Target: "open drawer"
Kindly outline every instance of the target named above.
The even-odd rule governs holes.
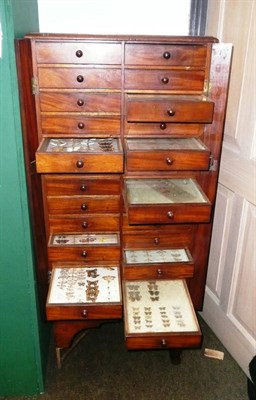
[[[195,179],[189,178],[167,178],[159,179],[153,178],[151,179],[126,179],[124,187],[124,195],[128,218],[130,224],[159,224],[182,223],[190,222],[191,223],[209,222],[211,214],[211,203],[198,184]]]
[[[144,279],[165,279],[188,278],[193,276],[194,270],[194,262],[188,248],[160,248],[158,249],[125,249],[123,256],[123,279],[127,280],[131,280],[135,279],[139,280]]]
[[[47,319],[52,321],[67,320],[118,319],[122,317],[122,301],[119,268],[115,266],[85,266],[81,267],[66,267],[54,268],[52,273],[46,307],[46,311]]]
[[[125,281],[123,284],[123,293],[125,325],[126,347],[129,349],[138,349],[196,347],[200,346],[202,335],[186,284],[185,280],[151,280],[149,281]]]
[[[127,167],[127,171],[156,171],[185,170],[206,170],[209,168],[210,156],[210,151],[198,138],[161,138],[155,139],[131,138],[126,139]]]
[[[47,138],[42,141],[36,153],[36,164],[37,172],[42,173],[123,173],[123,152],[120,139],[108,137],[110,138]]]

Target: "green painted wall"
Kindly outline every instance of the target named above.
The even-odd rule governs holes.
[[[31,13],[24,13],[23,9],[24,4],[23,0],[0,0],[0,20],[3,34],[2,47],[2,56],[0,60],[0,246],[0,388],[0,396],[19,396],[39,393],[44,390],[44,373],[48,348],[48,327],[40,319],[37,304],[37,295],[34,269],[32,240],[31,236],[23,154],[15,59],[14,46],[15,31],[19,36],[31,30],[29,18],[33,18],[32,24],[33,30],[38,26],[37,7],[36,0],[32,0],[25,2],[32,6]],[[19,20],[16,30],[17,15]],[[16,10],[13,15],[13,6]]]

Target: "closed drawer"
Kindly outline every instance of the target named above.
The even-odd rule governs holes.
[[[209,222],[211,215],[211,204],[195,180],[191,179],[126,179],[125,184],[125,202],[129,223],[134,224],[165,224],[193,222],[201,223],[202,222]]]
[[[194,263],[188,249],[182,248],[166,248],[164,249],[142,249],[138,250],[130,249],[125,249],[123,256],[123,279],[128,280],[168,279],[181,279],[193,277],[194,269]]]
[[[159,349],[163,348],[198,347],[201,343],[201,332],[185,281],[183,280],[148,280],[132,280],[124,282],[123,287],[123,293],[126,347],[129,349],[150,349],[155,348]]]
[[[160,170],[164,171],[173,170],[206,170],[209,168],[210,152],[200,140],[193,138],[186,138],[182,139],[126,139],[127,157],[127,167],[128,171],[156,171]]]
[[[120,115],[120,110],[121,98],[120,94],[101,93],[97,93],[71,92],[66,93],[62,92],[41,92],[39,96],[40,98],[40,108],[42,112],[78,112],[102,114],[109,113]]]
[[[120,195],[120,177],[98,176],[92,176],[88,177],[87,175],[83,176],[79,175],[80,176],[72,175],[67,176],[53,175],[44,175],[43,178],[45,193],[49,196],[65,196],[98,195]]]
[[[46,139],[42,141],[39,148],[36,153],[36,164],[37,172],[42,173],[75,173],[122,173],[123,169],[123,153],[120,140],[118,139],[109,139]]]
[[[38,63],[48,63],[87,64],[121,64],[121,43],[99,43],[77,42],[52,42],[48,43],[44,42],[36,42],[36,59]]]
[[[48,196],[47,198],[48,214],[82,214],[86,215],[92,213],[115,213],[115,214],[120,212],[120,196],[76,196],[72,197],[66,196]]]
[[[123,245],[124,249],[151,249],[158,250],[170,246],[170,242],[174,247],[184,246],[188,247],[192,240],[192,230],[186,227],[182,228],[178,226],[170,227],[170,229],[166,230],[161,226],[155,231],[146,229],[144,224],[144,230],[136,232],[123,233]]]
[[[212,123],[214,103],[201,96],[162,96],[160,97],[143,95],[139,96],[127,96],[126,113],[126,117],[127,121],[132,122],[140,121],[141,122],[180,122],[203,123]]]
[[[125,64],[130,65],[142,65],[173,66],[177,65],[184,66],[206,66],[207,50],[207,46],[180,45],[158,44],[127,44],[125,47]]]
[[[108,117],[95,117],[91,118],[83,115],[62,115],[54,116],[46,114],[41,114],[41,122],[42,134],[51,136],[53,135],[63,136],[77,134],[75,135],[91,136],[100,137],[112,135],[113,136],[120,136],[120,118]]]
[[[99,231],[116,231],[120,229],[120,219],[119,214],[106,214],[102,215],[92,214],[93,215],[71,216],[61,217],[49,215],[48,220],[49,230],[51,234],[58,233],[79,233]]]
[[[81,320],[122,318],[122,301],[120,285],[120,279],[119,268],[110,265],[106,267],[92,267],[54,268],[51,279],[46,307],[47,320]]]
[[[125,121],[125,134],[128,136],[144,136],[148,137],[152,136],[156,136],[165,137],[163,136],[172,137],[198,137],[203,134],[204,124],[188,123],[174,123],[170,121],[158,122],[129,122]]]
[[[165,90],[193,92],[193,91],[197,91],[201,92],[204,87],[205,72],[202,70],[197,71],[169,70],[125,70],[125,90],[156,90],[165,91]]]
[[[39,68],[38,71],[39,84],[40,88],[58,88],[73,89],[71,88],[80,89],[120,89],[121,85],[121,69],[83,68]]]

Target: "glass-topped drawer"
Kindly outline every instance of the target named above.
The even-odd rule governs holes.
[[[135,171],[176,170],[206,170],[209,168],[210,152],[208,148],[198,139],[194,138],[183,138],[139,139],[131,138],[126,140],[127,166],[128,171]]]
[[[120,139],[114,138],[79,138],[69,139],[48,138],[43,140],[39,148],[36,153],[36,162],[37,172],[42,173],[67,173],[71,172],[84,173],[88,172],[103,173],[122,173],[123,169],[123,151]]]
[[[47,317],[48,320],[65,320],[122,318],[122,303],[119,268],[111,266],[89,266],[87,267],[62,267],[53,269],[46,307]]]
[[[134,224],[162,224],[192,222],[208,222],[211,214],[211,203],[205,195],[195,179],[190,178],[186,179],[182,178],[178,179],[173,178],[153,179],[125,179],[125,200],[129,223]]]
[[[201,332],[185,281],[183,280],[158,280],[140,281],[130,280],[123,283],[123,293],[124,309],[126,345],[128,349],[166,348],[177,347],[196,347],[201,345]]]
[[[165,279],[188,278],[193,276],[194,270],[194,263],[191,255],[188,249],[184,248],[167,248],[165,249],[142,249],[138,250],[130,249],[125,249],[123,255],[123,278],[127,280],[139,279]]]
[[[68,234],[70,235],[57,234],[51,236],[48,245],[48,254],[49,260],[53,262],[62,261],[79,261],[92,262],[100,261],[98,262],[109,261],[120,261],[120,242],[119,233],[115,233],[99,233],[77,234]]]

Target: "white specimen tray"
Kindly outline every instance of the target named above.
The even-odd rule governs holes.
[[[184,280],[157,280],[153,281],[127,281],[123,284],[124,289],[126,329],[126,334],[133,334],[165,332],[172,333],[179,332],[183,333],[188,332],[199,332],[199,327],[195,313],[188,291],[186,284]]]
[[[47,304],[80,304],[113,303],[120,302],[121,299],[119,273],[119,268],[115,267],[94,267],[54,268],[52,274],[51,284],[48,296]],[[87,295],[88,288],[92,287],[91,285],[98,290],[97,298],[91,300]]]

